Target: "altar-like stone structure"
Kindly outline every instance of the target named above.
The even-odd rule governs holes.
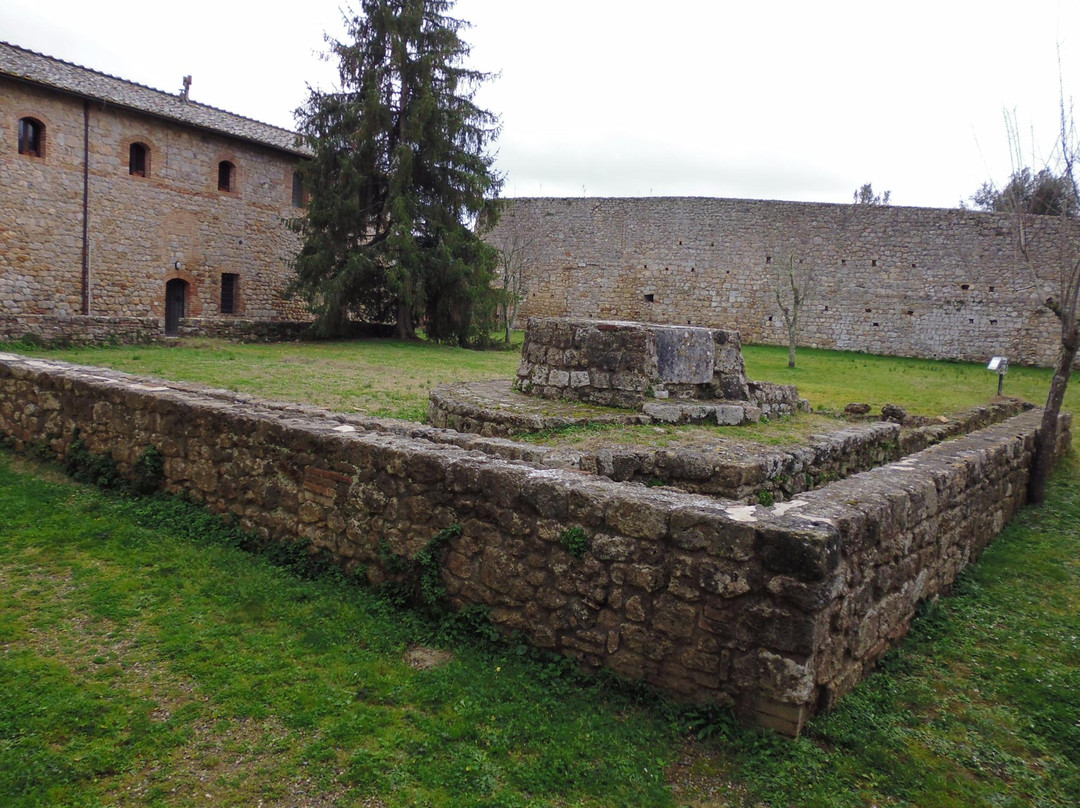
[[[514,388],[528,395],[638,410],[658,421],[680,423],[710,421],[725,425],[755,422],[762,416],[794,412],[800,403],[795,387],[752,382],[747,379],[738,331],[647,323],[559,318],[531,318],[527,325],[526,336]]]

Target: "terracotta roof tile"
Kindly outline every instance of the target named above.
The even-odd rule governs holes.
[[[186,101],[180,97],[0,41],[0,76],[9,76],[95,100],[113,104],[192,126],[297,154],[310,154],[309,149],[297,145],[297,135],[291,131],[196,102]]]

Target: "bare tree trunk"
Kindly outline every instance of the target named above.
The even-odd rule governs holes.
[[[397,317],[394,332],[395,339],[407,340],[416,339],[416,334],[412,319],[412,312],[410,306],[403,302],[399,301],[397,307]]]
[[[1035,441],[1034,454],[1028,487],[1028,501],[1032,504],[1041,504],[1045,499],[1047,485],[1052,467],[1058,436],[1058,419],[1080,343],[1080,327],[1075,323],[1062,341],[1040,427]]]
[[[796,350],[798,335],[797,323],[793,319],[789,326],[789,346],[788,367],[793,370],[796,366]]]

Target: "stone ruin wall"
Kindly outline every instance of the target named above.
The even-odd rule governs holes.
[[[530,317],[513,388],[519,391],[544,398],[582,401],[603,406],[662,411],[671,405],[711,402],[713,422],[730,425],[756,421],[763,414],[768,417],[794,413],[800,405],[796,386],[747,380],[739,332],[722,329],[659,327],[653,324],[585,319]],[[754,410],[754,417],[746,418],[743,405]]]
[[[820,293],[803,311],[801,345],[884,354],[983,362],[1000,353],[1016,363],[1050,365],[1057,359],[1058,321],[1040,304],[1055,287],[1044,277],[1037,292],[1013,248],[1006,215],[959,210],[699,198],[525,198],[507,200],[500,222],[486,238],[496,245],[512,239],[522,252],[524,299],[516,312],[521,322],[532,316],[614,319],[737,329],[745,343],[788,344],[772,284],[774,265],[794,257],[811,264],[820,280]],[[1036,244],[1047,248],[1059,223],[1049,217],[1032,217]]]
[[[1038,410],[768,508],[610,480],[565,469],[553,469],[424,439],[430,428],[388,429],[366,419],[87,368],[2,354],[0,358],[0,430],[18,449],[33,445],[63,456],[77,430],[91,451],[110,455],[127,471],[145,447],[154,445],[163,453],[167,490],[189,494],[218,512],[235,514],[243,527],[271,540],[309,539],[352,569],[365,567],[372,582],[381,580],[379,544],[410,557],[450,523],[463,526],[444,556],[443,578],[453,603],[489,605],[495,624],[522,632],[535,644],[667,690],[682,699],[730,704],[745,717],[793,734],[809,714],[832,703],[859,680],[879,656],[907,631],[918,601],[942,591],[1023,504]],[[560,546],[559,534],[572,525],[585,529],[591,549],[578,561]]]

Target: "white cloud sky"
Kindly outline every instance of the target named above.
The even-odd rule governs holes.
[[[847,202],[858,185],[871,180],[878,191],[891,190],[894,204],[953,207],[988,178],[1005,180],[1011,168],[1002,111],[1015,109],[1026,139],[1025,150],[1043,160],[1054,145],[1058,106],[1058,46],[1066,90],[1080,96],[1080,3],[1075,0],[943,0],[896,3],[693,0],[459,0],[454,13],[474,25],[464,36],[473,47],[471,66],[502,74],[483,88],[478,101],[503,119],[498,161],[508,196],[694,195]],[[342,31],[339,0],[309,0],[299,3],[186,0],[174,4],[126,0],[0,0],[0,39],[170,92],[179,92],[182,75],[191,74],[193,99],[290,128],[293,110],[305,99],[307,84],[330,87],[336,67],[319,59],[324,34]]]

